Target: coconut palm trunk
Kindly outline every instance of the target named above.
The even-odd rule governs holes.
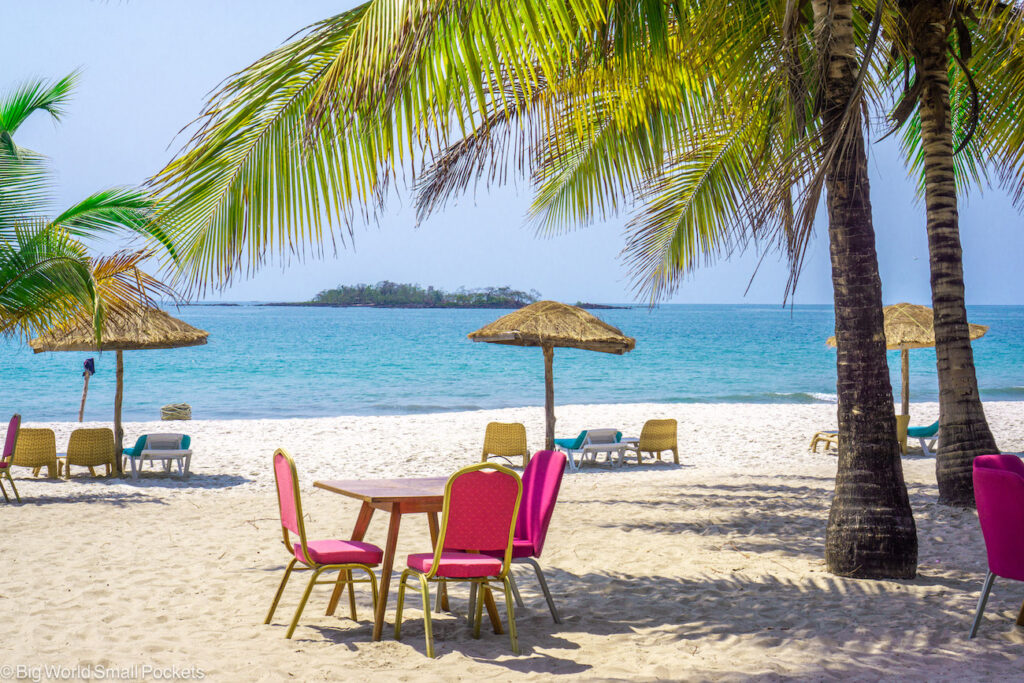
[[[998,452],[980,400],[967,319],[954,164],[950,110],[947,41],[950,12],[949,3],[928,1],[917,2],[907,17],[918,78],[923,80],[920,100],[921,140],[924,158],[925,194],[940,408],[939,446],[936,465],[940,502],[973,508],[972,460],[978,455]]]
[[[910,578],[916,575],[917,551],[916,530],[903,477],[884,336],[881,289],[871,211],[866,152],[859,105],[854,104],[858,65],[854,43],[851,3],[847,0],[813,0],[816,38],[821,61],[825,144],[837,143],[837,152],[829,156],[825,180],[836,321],[839,448],[836,484],[826,532],[826,563],[831,573],[860,578]]]

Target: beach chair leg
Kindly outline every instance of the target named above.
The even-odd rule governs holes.
[[[286,639],[290,639],[292,636],[317,579],[322,571],[322,568],[319,567],[314,570],[294,615],[291,623],[286,634]]]
[[[1021,608],[1015,623],[1018,626],[1024,626],[1024,604],[1023,602]]]
[[[21,503],[20,495],[17,490],[13,479],[10,474],[8,466],[8,470],[4,472],[8,480],[15,495],[17,502]],[[5,499],[6,497],[6,490],[5,492]]]
[[[551,594],[544,574],[538,562],[533,558],[522,558],[522,560],[532,565],[535,571],[539,583],[546,600],[554,622],[559,624],[562,623]]]
[[[272,604],[269,610],[264,623],[267,624],[271,623],[272,618],[275,612],[291,573],[297,560],[293,558],[288,564],[273,600]]]
[[[516,624],[515,617],[515,606],[513,601],[510,575],[507,575],[504,580],[505,598],[509,632],[511,647],[514,654],[520,654]]]
[[[182,475],[182,478],[188,479],[190,475],[190,465],[191,455],[185,455],[184,458],[184,463]]]
[[[5,499],[5,502],[9,503],[11,501],[10,500],[2,481],[2,476],[0,476],[0,492],[2,492]]]
[[[443,604],[447,589],[445,579],[440,579],[437,592],[435,599],[434,611],[440,614],[443,610]]]
[[[986,577],[978,604],[974,621],[970,633],[969,638],[974,638],[976,634],[980,624],[985,606],[994,581],[995,576],[990,570]]]
[[[332,616],[335,612],[338,603],[347,585],[344,579],[344,572],[340,572],[337,578],[336,583],[329,600],[327,608],[325,612],[325,616]]]
[[[517,585],[513,575],[510,570],[508,575],[508,579],[511,586],[512,592],[515,598],[516,602],[518,608],[525,610],[525,605],[523,601]]]
[[[432,629],[431,604],[428,581],[425,576],[419,575],[421,587],[422,604],[424,617],[424,624],[427,655],[430,658],[435,658]]]
[[[408,574],[407,570],[401,574],[396,603],[396,612],[394,634],[396,641],[401,639],[401,632],[402,616],[404,608],[404,603]]]

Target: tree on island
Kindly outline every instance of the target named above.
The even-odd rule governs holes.
[[[468,290],[462,287],[455,292],[447,292],[430,286],[425,289],[415,284],[400,284],[385,280],[373,285],[343,285],[319,292],[311,302],[318,305],[447,308],[520,308],[538,300],[540,295],[537,291],[525,292],[506,287],[493,287]]]

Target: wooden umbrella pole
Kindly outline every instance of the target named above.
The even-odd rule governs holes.
[[[87,371],[83,373],[84,378],[84,382],[83,393],[81,401],[78,421],[83,423],[84,413],[84,409],[86,402],[88,387],[90,377],[90,373]]]
[[[901,349],[901,361],[902,387],[901,391],[902,403],[902,415],[909,415],[909,349]]]
[[[543,345],[542,349],[544,357],[545,371],[545,408],[546,422],[545,445],[545,450],[554,450],[554,428],[555,424],[554,401],[553,374],[553,347],[550,345]]]
[[[119,476],[122,472],[123,431],[121,418],[122,414],[123,388],[123,376],[124,372],[123,357],[123,351],[119,348],[116,352],[116,388],[114,410],[115,462],[115,470]]]

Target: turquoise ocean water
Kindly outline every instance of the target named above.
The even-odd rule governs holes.
[[[188,306],[169,312],[211,333],[208,345],[174,350],[125,352],[125,420],[158,419],[160,405],[181,402],[192,404],[194,419],[248,418],[420,413],[543,404],[543,364],[540,350],[470,342],[465,335],[507,312],[498,310],[337,309],[244,306]],[[669,305],[593,312],[637,339],[636,350],[623,356],[556,348],[555,359],[555,403],[700,402],[809,403],[835,401],[835,352],[824,344],[834,325],[830,306],[767,306]],[[109,420],[114,397],[114,354],[62,353],[33,354],[23,342],[1,342],[5,361],[0,376],[0,415],[18,411],[29,421],[76,420],[82,386],[81,361],[93,354],[98,372],[91,380],[85,419]],[[990,325],[990,332],[974,345],[982,396],[989,400],[1024,400],[1024,306],[969,306],[971,322]],[[923,348],[911,352],[911,401],[937,401],[934,352]],[[899,393],[899,355],[888,355],[895,394]]]

